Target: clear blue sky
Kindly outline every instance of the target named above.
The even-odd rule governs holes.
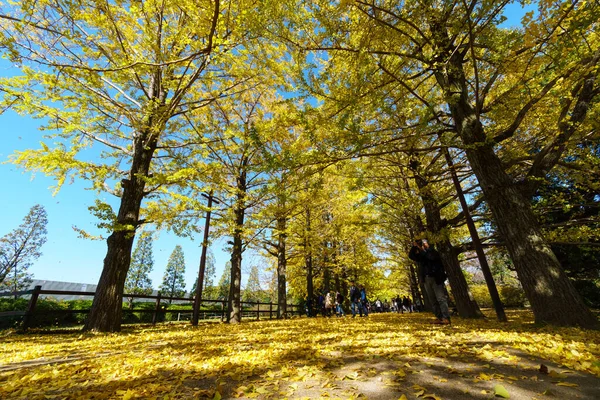
[[[43,254],[30,269],[36,279],[76,282],[95,284],[99,279],[106,250],[106,241],[94,241],[78,238],[76,232],[72,229],[73,225],[88,231],[95,232],[95,218],[88,212],[88,207],[94,204],[96,193],[85,189],[84,183],[80,182],[65,185],[57,195],[53,197],[51,187],[55,182],[39,173],[35,176],[6,163],[7,157],[15,151],[30,148],[38,148],[42,133],[38,130],[39,122],[29,117],[21,117],[9,111],[0,116],[0,130],[2,137],[0,148],[0,178],[2,182],[2,193],[0,197],[0,237],[17,227],[33,205],[42,203],[48,214],[48,240],[42,249]],[[154,270],[150,276],[156,289],[162,281],[162,276],[169,256],[177,244],[183,247],[186,263],[186,278],[187,290],[191,288],[197,274],[200,255],[200,236],[192,240],[179,237],[163,231],[154,243]],[[225,264],[229,259],[229,255],[222,251],[224,241],[218,241],[211,246],[216,258],[217,280],[222,273]],[[528,6],[525,10],[518,4],[508,5],[506,14],[510,18],[503,26],[517,26],[522,15],[534,7]],[[247,266],[261,263],[257,256],[247,253],[244,257],[244,271],[248,270]],[[7,76],[14,72],[6,61],[0,59],[0,76]],[[114,204],[114,198],[107,194],[102,194],[100,199]]]

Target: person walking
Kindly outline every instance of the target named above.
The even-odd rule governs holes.
[[[411,301],[408,296],[404,296],[402,301],[403,307],[405,310],[411,313],[412,313],[411,305]]]
[[[447,325],[451,323],[447,297],[446,296],[444,283],[446,279],[445,271],[438,252],[425,240],[416,240],[409,253],[409,258],[416,262],[419,267],[419,280],[423,282],[427,298],[433,309],[436,317],[435,324]]]
[[[351,306],[352,317],[354,318],[356,316],[357,308],[360,315],[362,318],[361,296],[360,290],[355,286],[355,282],[351,280],[350,285],[350,289],[349,291]]]
[[[344,298],[342,294],[340,292],[336,292],[336,313],[339,317],[343,317],[345,314],[344,315],[343,304]]]
[[[325,316],[329,317],[332,315],[334,304],[334,299],[331,292],[327,292],[326,296],[325,297]]]
[[[364,286],[365,285],[360,285],[360,305],[362,306],[365,318],[366,317],[368,317],[368,302],[366,290]]]

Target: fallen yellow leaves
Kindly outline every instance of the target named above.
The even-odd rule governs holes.
[[[120,334],[96,334],[4,335],[0,348],[0,397],[30,400],[60,398],[130,399],[247,398],[273,399],[290,398],[367,398],[373,396],[394,399],[418,398],[435,400],[457,398],[457,393],[494,393],[492,388],[500,386],[509,392],[513,384],[539,385],[539,394],[551,387],[553,391],[581,389],[576,383],[565,382],[568,370],[586,372],[600,376],[598,333],[574,329],[537,328],[521,323],[505,325],[492,322],[455,320],[451,331],[426,324],[427,314],[400,315],[371,315],[368,320],[336,319],[300,319],[252,322],[231,326],[218,323],[206,323],[195,328],[181,324],[146,327],[128,327]],[[542,376],[528,358],[539,357],[564,367]]]

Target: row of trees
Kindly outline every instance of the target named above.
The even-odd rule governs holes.
[[[520,29],[503,27],[506,1],[470,2],[309,1],[249,2],[244,0],[180,2],[106,3],[60,2],[3,6],[0,47],[23,74],[0,80],[4,106],[39,119],[50,132],[41,148],[17,153],[12,160],[23,167],[56,177],[59,188],[67,179],[84,178],[93,189],[116,195],[115,208],[99,201],[91,210],[109,233],[102,275],[85,329],[114,332],[120,328],[122,297],[134,239],[147,226],[193,236],[205,211],[201,194],[209,193],[217,199],[212,237],[228,236],[231,255],[228,322],[240,322],[242,252],[251,247],[271,256],[276,272],[280,318],[286,314],[286,295],[313,298],[315,287],[345,292],[349,277],[364,283],[373,291],[394,291],[403,284],[417,296],[419,291],[414,269],[404,256],[413,239],[425,236],[435,243],[447,267],[451,290],[462,317],[481,317],[461,268],[461,255],[475,249],[500,320],[503,312],[483,247],[505,248],[538,322],[589,327],[598,324],[566,274],[551,245],[574,246],[596,256],[598,213],[598,70],[597,3],[537,1],[538,12],[525,15]],[[566,199],[567,186],[577,187],[578,194]]]
[[[150,274],[154,267],[152,236],[148,234],[142,234],[139,239],[132,255],[132,260],[125,283],[124,291],[129,294],[149,295],[154,291]],[[158,289],[164,297],[183,297],[186,293],[185,270],[185,259],[182,247],[178,244],[169,257],[161,284]],[[217,285],[214,281],[216,274],[215,256],[209,250],[203,284],[203,299],[214,299],[227,300],[230,283],[229,277],[231,264],[227,264]],[[244,301],[275,300],[272,290],[262,291],[257,265],[250,268],[249,276],[242,296]],[[197,278],[188,294],[193,297],[196,292]],[[133,297],[129,299],[130,308],[133,304]]]

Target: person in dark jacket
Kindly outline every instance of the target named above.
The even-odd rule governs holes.
[[[450,324],[450,315],[448,307],[448,302],[444,288],[444,283],[446,279],[446,275],[444,269],[439,253],[425,240],[416,240],[409,253],[409,258],[417,262],[419,269],[419,280],[424,283],[426,295],[429,302],[432,306],[437,319],[434,323],[446,325]]]
[[[356,314],[357,308],[362,318],[363,311],[362,313],[361,296],[360,291],[355,285],[354,281],[351,281],[350,284],[349,294],[350,298],[351,306],[352,317],[354,318]]]
[[[359,294],[360,292],[360,304],[362,308],[361,313],[361,317],[363,316],[368,317],[369,308],[369,303],[367,297],[366,289],[365,289],[364,285],[360,285]]]

